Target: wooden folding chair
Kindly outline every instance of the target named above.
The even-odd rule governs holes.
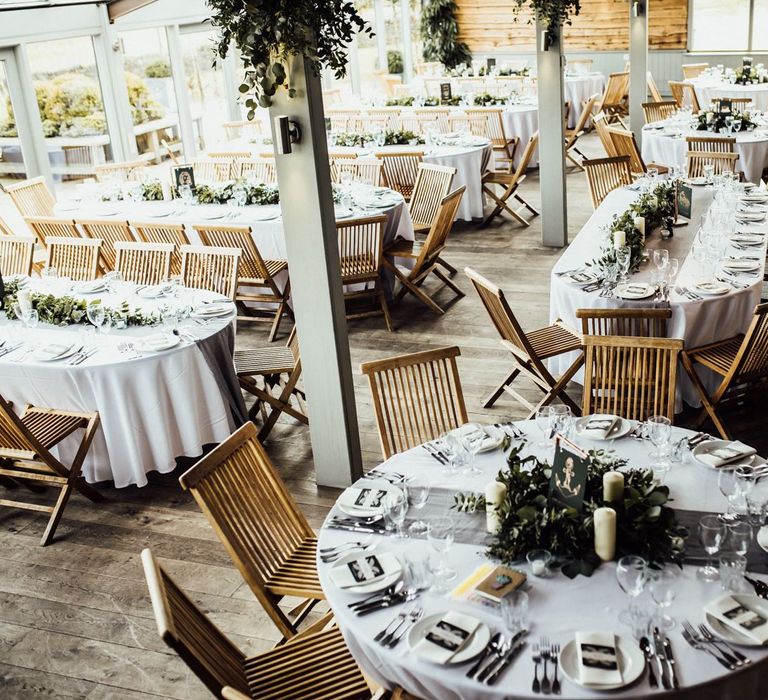
[[[764,391],[757,386],[768,377],[768,302],[756,306],[753,318],[746,333],[700,347],[683,351],[681,360],[684,368],[691,379],[702,401],[703,409],[695,425],[700,428],[709,416],[722,437],[728,440],[732,439],[730,432],[718,413],[718,409],[729,404],[734,405],[744,401],[752,388],[754,393]],[[722,377],[718,388],[710,395],[695,368],[696,363]]]
[[[539,135],[537,131],[530,137],[517,168],[510,162],[508,171],[486,171],[482,178],[482,190],[496,203],[493,209],[480,225],[485,228],[491,220],[505,211],[525,227],[530,226],[530,222],[521,213],[525,209],[531,212],[532,217],[538,216],[539,212],[528,203],[518,192],[519,187],[526,178],[526,172],[538,144]],[[509,206],[510,197],[515,199],[521,204],[516,210]],[[503,189],[502,195],[497,195],[493,188],[494,185],[500,185]]]
[[[651,97],[654,102],[660,102],[664,101],[656,82],[652,73],[649,70],[647,73],[647,87]]]
[[[370,689],[362,673],[348,650],[338,627],[327,628],[331,616],[326,616],[312,629],[293,638],[289,643],[248,658],[176,584],[158,563],[149,549],[144,549],[141,556],[155,619],[160,637],[186,664],[216,698],[256,700],[305,700],[309,698],[332,700],[358,700],[371,697]]]
[[[667,337],[667,330],[668,320],[673,316],[670,308],[654,309],[628,309],[612,308],[606,309],[592,308],[586,309],[576,309],[576,317],[582,320],[582,335],[601,335],[647,337],[655,337],[662,338]]]
[[[46,266],[55,268],[59,276],[68,277],[76,281],[85,281],[92,280],[97,277],[99,257],[102,243],[101,239],[93,239],[62,237],[55,237],[48,240]]]
[[[409,209],[415,233],[425,233],[429,231],[440,207],[440,203],[450,190],[453,179],[457,171],[456,168],[419,162],[416,177],[409,204]]]
[[[374,187],[377,187],[381,185],[383,166],[382,160],[375,158],[366,159],[362,158],[346,159],[333,159],[331,167],[332,179],[337,183],[341,182],[342,174],[349,174],[354,180],[359,181]]]
[[[643,160],[634,135],[631,131],[621,128],[607,127],[607,132],[611,138],[616,155],[621,156],[629,156],[630,160],[630,169],[633,176],[643,176],[647,171],[647,166]],[[650,163],[650,167],[656,168],[659,173],[669,173],[669,168],[660,164]]]
[[[226,139],[230,141],[238,139],[244,136],[244,133],[250,131],[255,136],[262,134],[262,123],[258,121],[239,120],[235,121],[224,122],[222,126],[224,130]]]
[[[248,158],[250,159],[244,159],[239,162],[239,176],[243,178],[250,179],[267,184],[277,184],[277,178],[274,160],[260,158],[256,159]]]
[[[182,475],[179,480],[182,488],[191,492],[246,582],[285,638],[294,637],[301,622],[319,600],[325,599],[317,573],[316,559],[317,538],[285,486],[256,435],[256,427],[249,421]],[[303,599],[295,620],[291,621],[278,604],[286,595]]]
[[[656,102],[647,102],[642,104],[642,107],[646,124],[665,120],[672,116],[677,111],[678,106],[676,101],[660,101]]]
[[[55,199],[48,188],[44,176],[34,178],[29,179],[17,184],[5,186],[5,190],[23,217],[54,217]]]
[[[184,224],[162,223],[153,222],[145,223],[132,221],[128,222],[135,232],[137,240],[149,243],[173,243],[178,249],[182,246],[190,244],[185,228]],[[178,250],[176,250],[173,255],[171,263],[171,274],[176,275],[180,274],[181,268],[181,262]]]
[[[238,284],[238,263],[241,253],[241,248],[210,246],[196,246],[188,245],[180,247],[181,259],[181,277],[184,287],[207,290],[228,297],[234,301]]]
[[[690,107],[695,112],[701,111],[697,96],[694,87],[691,83],[680,81],[673,81],[668,81],[672,97],[680,108]]]
[[[59,492],[55,505],[49,506],[4,498],[0,499],[0,506],[50,513],[49,519],[41,540],[41,545],[46,547],[51,541],[73,489],[94,502],[104,500],[102,496],[85,482],[81,474],[82,463],[87,455],[99,424],[99,413],[82,413],[38,407],[27,406],[20,416],[16,415],[10,403],[0,395],[0,480],[14,484],[16,480],[28,481],[58,488]],[[64,439],[82,428],[83,436],[73,460],[68,466],[51,454],[50,450]]]
[[[252,229],[248,226],[208,225],[194,226],[203,245],[236,248],[240,248],[241,254],[238,269],[237,291],[235,297],[239,312],[238,320],[262,322],[270,323],[269,342],[273,342],[278,332],[284,314],[293,319],[293,313],[288,303],[290,295],[290,279],[286,280],[284,288],[280,288],[275,278],[288,270],[287,262],[283,260],[263,259],[252,237]],[[275,308],[256,308],[248,306],[248,302],[257,304],[261,307],[265,304]]]
[[[24,221],[42,246],[46,247],[50,238],[58,237],[75,238],[81,237],[81,232],[73,219],[59,218],[48,216],[36,216],[34,217],[24,217]]]
[[[17,275],[31,276],[36,239],[34,237],[20,236],[0,236],[0,270],[4,276]]]
[[[725,154],[735,153],[736,138],[723,136],[686,136],[686,143],[688,151],[710,153],[727,153]]]
[[[577,74],[580,73],[584,74],[588,73],[592,70],[593,60],[592,58],[567,58],[566,68]]]
[[[471,115],[465,114],[450,114],[448,118],[448,130],[451,132],[459,132],[464,130],[473,135],[485,138],[487,134],[487,117],[483,114],[475,114]]]
[[[515,152],[520,139],[516,136],[511,137],[506,134],[502,116],[502,110],[499,108],[468,108],[464,110],[469,117],[484,115],[486,119],[486,131],[485,136],[491,141],[495,155],[496,162],[510,164],[514,159]]]
[[[596,110],[605,114],[607,123],[613,123],[618,122],[625,126],[622,118],[628,115],[628,111],[625,96],[627,95],[629,86],[629,71],[610,73],[603,95],[598,99]]]
[[[398,192],[407,200],[411,197],[418,173],[418,167],[423,159],[423,153],[414,151],[398,152],[381,152],[375,153],[383,162],[384,185]]]
[[[384,121],[386,130],[396,131],[401,129],[399,119],[401,110],[400,107],[381,107],[377,108],[369,108],[367,111],[368,116],[375,120]]]
[[[383,254],[383,239],[387,216],[379,216],[337,221],[337,229],[342,285],[363,285],[363,289],[344,291],[345,304],[371,298],[378,304],[378,308],[371,310],[346,310],[346,319],[362,318],[374,315],[383,314],[388,331],[392,330],[391,321],[385,293],[381,283],[381,269]]]
[[[581,170],[583,170],[582,164],[573,157],[572,152],[577,154],[583,161],[587,158],[576,146],[579,139],[586,132],[587,126],[592,115],[594,106],[597,96],[592,96],[583,103],[583,107],[576,124],[573,129],[565,128],[565,154],[568,159]],[[569,119],[566,117],[566,125]]]
[[[740,154],[734,153],[726,153],[715,151],[710,152],[689,150],[686,155],[686,160],[687,174],[689,178],[703,177],[705,173],[705,165],[712,165],[714,175],[719,175],[726,171],[732,172],[736,172],[736,164]]]
[[[721,101],[727,101],[731,103],[732,108],[736,109],[739,111],[745,111],[748,105],[754,101],[752,97],[739,97],[735,96],[731,97],[721,96],[712,100],[712,105],[715,111],[719,111]]]
[[[102,240],[102,245],[99,266],[102,274],[115,269],[115,245],[118,241],[127,242],[135,242],[135,238],[128,222],[124,221],[96,220],[75,221],[85,238],[97,238]]]
[[[592,123],[605,150],[607,157],[615,157],[620,154],[617,153],[612,140],[608,131],[607,117],[604,113],[600,112],[593,117]]]
[[[689,80],[698,77],[701,73],[709,68],[709,63],[703,62],[702,63],[686,64],[682,64],[682,69],[684,80]]]
[[[460,349],[454,346],[372,361],[361,364],[361,372],[368,377],[383,455],[384,459],[435,438],[466,423],[468,419],[456,359],[460,354]]]
[[[307,426],[308,420],[305,402],[305,394],[298,386],[302,368],[296,328],[294,326],[285,347],[255,348],[235,351],[234,360],[237,376],[242,389],[255,397],[255,402],[249,410],[249,417],[254,423],[260,414],[264,423],[258,434],[258,439],[265,442],[281,413],[286,413]]]
[[[438,115],[426,114],[417,114],[414,112],[401,112],[400,119],[401,128],[405,131],[411,132],[419,135],[424,134],[430,130],[439,130]]]
[[[445,197],[442,201],[436,217],[423,245],[418,250],[411,241],[398,240],[385,249],[382,265],[391,271],[402,286],[394,299],[398,303],[407,293],[411,293],[435,313],[441,315],[446,312],[421,287],[430,274],[434,274],[460,298],[464,296],[464,292],[439,270],[435,267],[441,263],[440,258],[453,224],[460,203],[466,187],[462,186]],[[390,257],[403,257],[415,260],[412,270],[401,271]]]
[[[135,160],[122,162],[108,163],[94,166],[94,171],[97,180],[101,182],[113,180],[129,181],[140,179],[141,175],[146,172],[147,162],[142,160]]]
[[[623,186],[631,185],[633,180],[630,168],[630,158],[627,154],[623,156],[594,159],[584,159],[583,164],[588,182],[593,207],[595,210],[610,192]]]
[[[10,227],[4,219],[0,216],[0,236],[11,236],[15,234]]]
[[[513,365],[512,370],[483,403],[483,408],[490,408],[505,391],[529,411],[527,418],[532,418],[540,407],[548,405],[558,398],[578,415],[581,409],[566,393],[567,384],[583,364],[583,352],[557,380],[546,367],[545,360],[562,354],[581,350],[581,339],[579,334],[560,321],[527,333],[523,330],[511,309],[502,290],[472,269],[467,267],[465,273],[473,284],[493,324],[500,336],[502,346],[510,352]],[[535,406],[511,386],[518,376],[526,377],[545,395]]]
[[[115,257],[114,270],[120,273],[124,280],[139,285],[158,285],[170,277],[171,260],[176,248],[173,244],[161,243],[149,243],[130,241],[117,241],[114,243]]]
[[[615,336],[587,335],[582,337],[586,355],[585,362],[583,401],[583,414],[614,414],[630,420],[643,421],[654,415],[662,415],[674,421],[675,396],[677,377],[677,359],[683,348],[683,341],[679,339]]]
[[[226,159],[231,160],[249,158],[251,157],[251,151],[220,151],[218,152],[209,152],[207,157],[214,159]]]
[[[199,184],[204,183],[210,183],[225,182],[234,178],[233,169],[235,165],[235,160],[230,158],[222,158],[218,159],[210,158],[199,158],[191,160],[191,164],[194,170],[195,181]]]

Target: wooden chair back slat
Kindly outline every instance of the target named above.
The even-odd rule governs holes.
[[[671,94],[679,108],[689,107],[695,112],[700,112],[700,107],[694,86],[690,83],[682,81],[674,81],[670,80],[669,85]]]
[[[382,180],[383,164],[382,160],[374,158],[370,159],[357,158],[353,159],[344,158],[340,159],[333,159],[331,166],[332,177],[335,182],[340,183],[344,174],[349,174],[353,179],[374,187],[380,186]]]
[[[176,248],[173,244],[159,243],[147,243],[131,241],[116,241],[114,245],[115,253],[115,264],[114,269],[121,274],[122,278],[126,281],[141,285],[157,285],[170,277],[171,260]]]
[[[407,199],[411,196],[418,173],[418,166],[423,160],[423,152],[380,152],[376,154],[383,162],[384,185],[397,191]]]
[[[686,136],[686,143],[689,151],[704,152],[735,153],[736,137],[710,136]]]
[[[48,188],[44,176],[34,178],[29,179],[17,184],[5,186],[5,190],[23,217],[54,217],[55,199]]]
[[[249,279],[263,281],[269,281],[271,276],[256,244],[253,239],[251,226],[232,226],[205,224],[192,227],[198,234],[203,245],[237,249],[241,250],[241,256],[239,261],[238,274],[241,279]]]
[[[608,130],[607,116],[603,111],[593,117],[593,125],[604,148],[608,157],[616,157],[618,154],[614,146]]]
[[[208,246],[189,246],[181,246],[181,276],[183,285],[190,288],[203,289],[223,295],[234,300],[237,287],[238,273],[238,261],[241,254],[240,248],[231,248]]]
[[[385,458],[416,446],[432,439],[467,422],[467,414],[455,357],[461,353],[458,347],[449,347],[369,362],[361,364],[361,370],[369,379],[382,449]]]
[[[135,238],[128,222],[124,221],[96,220],[81,220],[76,222],[85,238],[97,238],[102,240],[100,266],[102,274],[115,269],[115,245],[118,241],[127,242],[135,242]]]
[[[739,158],[739,154],[735,153],[725,153],[717,151],[708,152],[706,151],[695,151],[689,150],[686,156],[687,172],[688,178],[703,177],[705,173],[705,165],[713,165],[713,175],[719,175],[726,171],[735,172],[736,163]]]
[[[67,237],[55,237],[48,240],[46,266],[55,268],[59,276],[65,276],[77,281],[86,281],[95,279],[97,275],[100,250],[103,242],[99,239],[91,239]]]
[[[693,79],[699,76],[704,71],[709,68],[709,63],[703,62],[701,63],[687,64],[683,64],[682,67],[683,76],[685,80]]]
[[[409,205],[410,214],[415,228],[430,227],[436,216],[443,198],[448,194],[454,177],[457,171],[452,167],[422,163],[419,163],[415,182]]]
[[[195,180],[197,184],[224,182],[236,177],[236,158],[203,158],[193,159],[191,163],[193,167]]]
[[[736,96],[730,97],[724,96],[720,96],[711,101],[712,106],[715,111],[719,111],[720,107],[721,101],[726,101],[731,103],[731,106],[739,111],[745,111],[748,105],[754,101],[752,97],[740,97]]]
[[[607,127],[607,132],[611,138],[616,155],[630,156],[630,169],[633,174],[644,174],[647,170],[633,133],[627,129],[612,127]]]
[[[249,158],[239,161],[239,175],[240,177],[271,185],[276,184],[277,180],[275,165],[273,160],[260,158],[256,159]]]
[[[632,184],[633,180],[630,168],[630,158],[627,154],[622,156],[594,159],[586,159],[582,162],[587,178],[593,206],[596,209],[609,193],[618,188]]]
[[[24,221],[37,238],[41,245],[47,246],[49,238],[58,237],[65,237],[69,238],[80,237],[81,233],[73,219],[58,218],[51,216],[25,216]]]
[[[642,106],[646,124],[665,120],[672,116],[677,111],[678,107],[677,102],[673,101],[656,101],[643,103]]]
[[[437,115],[428,114],[418,114],[414,112],[401,112],[400,119],[401,128],[405,131],[409,131],[420,136],[430,130],[439,130],[439,123]]]
[[[378,277],[382,255],[384,228],[387,221],[387,216],[380,216],[349,220],[337,221],[337,228],[342,280],[345,284],[365,278]]]
[[[628,92],[629,82],[629,71],[617,72],[609,74],[605,89],[597,107],[598,111],[610,112],[621,108],[625,96]]]
[[[20,236],[0,236],[0,270],[3,275],[31,275],[35,246],[36,241],[34,237]]]
[[[414,280],[436,263],[438,258],[446,243],[447,238],[453,226],[460,203],[467,186],[462,186],[444,197],[441,202],[437,213],[409,277]]]
[[[239,120],[235,121],[224,122],[222,125],[224,129],[226,139],[230,141],[242,138],[249,133],[253,136],[260,136],[262,133],[262,123],[258,121]]]
[[[133,161],[117,162],[98,165],[94,166],[94,170],[97,180],[101,182],[116,180],[126,181],[139,180],[146,171],[147,162],[142,160],[135,160]]]
[[[487,119],[485,115],[479,114],[450,114],[448,118],[448,131],[453,132],[458,132],[465,130],[472,135],[485,138],[487,133]]]
[[[671,309],[606,309],[590,308],[576,310],[576,317],[582,319],[582,334],[587,335],[649,337],[663,338],[667,336],[667,329],[668,321],[672,315]]]
[[[651,97],[654,102],[662,102],[663,100],[662,96],[652,73],[649,70],[647,73],[647,82],[648,92],[650,93]]]
[[[768,303],[764,303],[757,306],[752,320],[745,336],[732,370],[733,374],[732,384],[741,381],[748,381],[768,376]]]
[[[152,222],[146,223],[131,221],[130,225],[135,232],[138,240],[149,243],[173,243],[178,249],[182,246],[190,244],[185,228],[183,224],[163,223]],[[178,250],[176,250],[172,256],[171,267],[171,275],[179,275],[181,271],[181,262]]]
[[[509,144],[514,141],[506,134],[502,116],[502,110],[495,108],[469,108],[465,110],[468,117],[485,115],[486,123],[486,133],[483,135],[490,140],[495,150],[507,152]]]

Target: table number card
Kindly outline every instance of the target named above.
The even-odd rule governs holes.
[[[189,186],[193,192],[195,188],[194,167],[190,164],[182,164],[184,165],[174,166],[171,170],[176,196],[179,197],[179,191],[182,186]]]
[[[489,73],[495,68],[496,64],[496,59],[494,58],[487,58],[486,61],[486,65],[487,73]]]
[[[449,102],[452,98],[452,87],[450,82],[446,83],[440,83],[440,93],[442,102]]]
[[[678,180],[676,188],[676,221],[680,217],[690,220],[692,213],[692,208],[693,190],[692,186],[683,183]]]
[[[721,98],[719,101],[719,112],[722,114],[732,114],[733,110],[733,104],[731,99]]]
[[[589,459],[588,453],[558,433],[555,438],[555,450],[550,481],[549,492],[550,499],[580,511],[584,502]]]

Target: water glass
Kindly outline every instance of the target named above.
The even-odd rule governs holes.
[[[13,310],[16,317],[21,320],[22,324],[27,328],[36,328],[39,322],[39,316],[37,311],[30,307],[25,307],[22,309],[18,302],[15,302],[13,306]]]
[[[726,545],[727,549],[741,555],[746,555],[753,536],[752,526],[748,522],[741,520],[735,520],[726,523]]]
[[[714,169],[714,165],[711,163],[707,163],[703,165],[703,173],[705,181],[705,184],[712,184],[713,180]]]
[[[721,587],[724,591],[735,592],[741,592],[746,589],[744,577],[747,566],[747,561],[744,555],[732,552],[725,552],[719,558],[719,568]]]
[[[433,584],[433,577],[430,565],[429,553],[426,547],[422,544],[420,547],[416,547],[408,550],[404,555],[406,592],[410,594],[414,594],[427,589]]]
[[[713,562],[712,557],[720,551],[722,545],[726,535],[725,523],[716,515],[705,515],[699,520],[698,533],[701,544],[710,558],[707,564],[697,570],[697,577],[701,580],[707,582],[712,582],[717,581],[719,577],[719,573]]]
[[[424,508],[427,502],[430,491],[430,483],[421,480],[409,479],[407,482],[407,488],[408,500],[411,507],[418,511]],[[419,534],[427,531],[427,523],[420,519],[418,519],[410,525],[409,530],[410,534]]]
[[[552,444],[550,436],[551,430],[550,415],[552,406],[544,406],[538,408],[536,412],[535,419],[537,425],[542,432],[543,437],[542,441],[538,444],[539,447],[544,448],[551,447]]]
[[[663,614],[663,610],[670,607],[676,597],[676,589],[679,576],[677,571],[670,567],[664,567],[660,569],[653,569],[649,570],[649,575],[648,588],[651,598],[657,607],[656,624],[660,629],[667,631],[674,628],[675,624],[673,619],[668,615]]]
[[[721,467],[718,471],[718,487],[722,495],[726,497],[728,504],[726,512],[728,517],[734,517],[738,509],[738,502],[740,499],[740,488],[733,468]]]
[[[475,423],[468,423],[463,426],[459,432],[459,439],[470,458],[468,466],[464,471],[470,474],[478,474],[482,471],[477,467],[476,458],[487,436],[482,426]]]
[[[567,437],[569,434],[573,424],[573,418],[570,406],[557,404],[550,407],[549,424],[549,428],[550,434],[559,433]]]
[[[631,263],[631,248],[625,245],[616,249],[615,251],[620,273],[620,281],[626,283]]]
[[[406,494],[402,491],[398,489],[394,489],[385,496],[382,503],[382,509],[386,521],[394,526],[396,539],[407,539],[408,536],[403,527],[408,509],[408,499]]]
[[[643,591],[647,582],[648,572],[648,564],[644,558],[634,555],[629,555],[623,557],[618,560],[616,570],[616,577],[620,588],[631,600],[629,609],[623,613],[621,617],[624,621],[628,620],[634,607],[634,601]]]
[[[98,301],[91,301],[86,308],[86,314],[89,321],[99,332],[104,323],[106,316],[104,306]]]
[[[529,597],[525,591],[519,589],[510,592],[502,598],[500,602],[501,616],[503,621],[509,632],[509,636],[513,636],[519,632],[528,629],[528,619]]]
[[[652,258],[656,271],[656,280],[660,282],[664,279],[666,268],[669,262],[669,251],[666,249],[654,249]]]
[[[437,566],[433,570],[435,580],[434,591],[439,592],[444,592],[448,590],[447,583],[455,578],[457,574],[456,570],[448,567],[445,557],[452,547],[455,539],[455,527],[453,519],[449,516],[441,516],[429,521],[427,532],[427,539],[432,549],[438,556]]]
[[[656,448],[656,452],[650,453],[649,457],[661,466],[670,467],[669,455],[669,451],[671,439],[671,422],[667,417],[658,415],[649,417],[645,424],[645,433]]]

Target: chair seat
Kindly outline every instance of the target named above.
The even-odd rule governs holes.
[[[20,420],[47,450],[53,447],[76,430],[85,427],[88,421],[84,416],[65,412],[59,412],[54,410],[29,407],[25,411]]]
[[[264,700],[344,700],[370,696],[370,690],[361,672],[349,652],[339,629],[335,627],[318,633],[304,635],[300,638],[244,661],[244,669],[253,699]]]
[[[560,324],[556,323],[549,326],[532,331],[525,335],[531,344],[537,356],[541,359],[546,359],[567,352],[581,350],[581,337],[575,332]]]
[[[262,348],[246,350],[237,350],[234,354],[234,363],[237,375],[270,374],[278,374],[293,371],[295,363],[293,354],[289,347],[276,347],[274,348]]]
[[[255,283],[260,282],[265,282],[267,279],[261,276],[255,264],[252,261],[240,259],[238,274],[239,281],[251,280]],[[288,268],[287,260],[275,260],[265,259],[263,261],[270,277],[277,275]]]
[[[686,351],[692,362],[697,362],[705,366],[719,374],[725,376],[731,368],[743,341],[743,336],[741,335],[717,343]]]
[[[419,256],[421,248],[420,246],[416,246],[414,241],[411,241],[400,238],[398,238],[390,245],[384,249],[384,254],[388,256],[415,258]]]
[[[296,550],[286,558],[277,571],[272,574],[265,582],[265,586],[270,592],[280,595],[295,595],[320,599],[325,599],[319,580],[316,563],[317,555],[317,538],[311,537],[302,542]]]

